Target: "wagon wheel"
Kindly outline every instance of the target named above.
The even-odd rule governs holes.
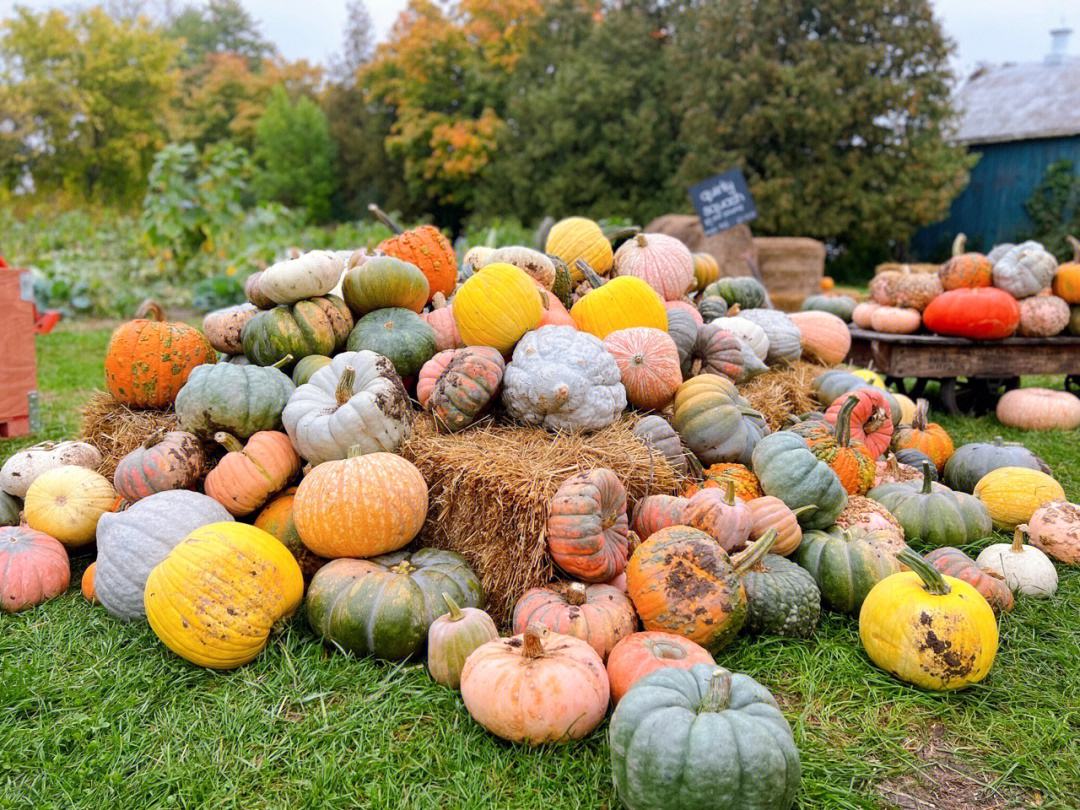
[[[944,378],[940,380],[940,386],[939,397],[947,412],[955,416],[960,416],[964,415],[959,408],[957,400],[957,382],[956,378]]]
[[[1019,382],[1018,378],[965,378],[961,381],[957,378],[947,378],[940,381],[940,398],[947,411],[954,416],[976,416],[983,415],[995,409],[1002,390],[1018,386]]]
[[[898,392],[916,400],[924,396],[926,387],[929,380],[926,378],[915,378],[912,384],[909,387],[905,378],[895,377],[890,377],[889,382],[895,385]]]
[[[1076,394],[1080,394],[1080,375],[1068,375],[1065,377],[1064,386],[1065,390]]]

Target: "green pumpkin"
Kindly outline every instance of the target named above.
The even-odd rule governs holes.
[[[693,350],[696,343],[698,328],[698,323],[691,313],[681,308],[674,308],[667,311],[668,325],[667,332],[674,342],[679,354],[681,369],[684,379],[689,378],[692,374]]]
[[[753,277],[729,277],[721,278],[707,286],[703,292],[704,296],[718,295],[724,298],[729,307],[737,304],[743,310],[762,307],[766,300],[767,294],[762,284]]]
[[[823,311],[836,315],[846,322],[850,322],[856,303],[854,298],[844,295],[811,295],[804,300],[801,307],[802,311]]]
[[[552,285],[551,292],[556,296],[566,309],[571,309],[573,302],[573,290],[572,277],[565,262],[557,256],[550,254],[546,254],[552,261],[555,266],[556,272],[555,280]]]
[[[0,526],[15,526],[19,524],[19,520],[22,509],[22,501],[18,498],[0,490]]]
[[[821,611],[821,593],[812,576],[803,568],[782,556],[769,554],[742,576],[748,607],[748,613],[745,629],[754,634],[764,634],[796,638],[809,638],[816,628]]]
[[[935,463],[926,453],[914,448],[906,448],[895,451],[894,454],[898,463],[921,469],[924,462],[928,462],[931,464],[930,471],[930,476],[933,481],[937,481],[937,476]]]
[[[719,375],[702,374],[685,381],[677,390],[674,405],[673,425],[686,445],[705,466],[725,462],[748,463],[755,448],[768,428],[762,416],[751,408],[748,401],[740,396],[734,384]]]
[[[1068,323],[1067,331],[1074,336],[1080,336],[1080,305],[1074,305],[1070,307],[1070,319]]]
[[[715,296],[704,296],[697,305],[698,311],[706,324],[717,318],[725,316],[728,310],[728,305],[723,297],[714,295]]]
[[[347,270],[342,280],[342,296],[350,311],[358,318],[372,311],[387,308],[402,308],[419,313],[427,303],[429,296],[429,282],[420,269],[413,264],[390,256],[377,256]]]
[[[731,810],[786,810],[792,805],[801,780],[801,765],[791,729],[768,690],[749,676],[701,662],[688,669],[661,667],[637,681],[620,700],[610,721],[609,734],[612,774],[616,792],[626,810],[698,810],[702,808],[727,808]]]
[[[317,371],[325,366],[330,364],[331,358],[325,355],[310,355],[297,362],[292,371],[292,380],[297,387],[309,381],[312,375]]]
[[[754,449],[752,457],[752,467],[765,493],[777,497],[793,510],[810,507],[798,515],[799,524],[806,529],[817,529],[830,526],[847,504],[847,494],[838,477],[828,465],[816,458],[802,437],[788,431],[784,431],[762,438]]]
[[[426,643],[428,628],[434,620],[449,611],[443,594],[447,594],[460,606],[483,607],[483,592],[479,580],[461,555],[448,551],[423,548],[413,553],[402,551],[362,560],[346,558],[335,560],[321,568],[313,577],[306,598],[306,612],[311,627],[319,636],[350,652],[390,660],[404,659],[421,651]]]
[[[352,316],[342,299],[332,295],[302,300],[287,306],[280,306],[260,312],[245,324],[241,333],[245,356],[260,367],[273,365],[288,355],[295,361],[313,354],[330,355],[342,349],[353,325]]]
[[[1003,467],[1022,467],[1051,473],[1044,461],[1020,443],[1004,442],[1000,436],[989,443],[969,443],[958,448],[946,463],[943,473],[944,483],[953,490],[970,494],[979,480],[991,471]]]
[[[923,482],[899,482],[883,484],[869,491],[866,496],[883,505],[901,525],[908,543],[917,542],[932,548],[947,546],[959,547],[983,539],[991,533],[992,523],[987,507],[972,495],[951,490],[942,485],[934,483],[930,473],[933,465],[925,462]]]
[[[175,407],[181,429],[195,434],[205,439],[211,439],[216,432],[224,431],[240,438],[246,438],[259,431],[281,429],[281,412],[295,388],[292,380],[275,366],[220,364],[195,366],[176,398]]]
[[[433,328],[415,313],[409,310],[399,308],[377,309],[358,320],[348,340],[347,347],[349,351],[369,350],[388,358],[393,364],[399,376],[403,378],[414,377],[420,369],[435,353],[435,334]]]
[[[791,560],[808,571],[820,590],[822,604],[831,610],[851,614],[857,614],[866,596],[879,581],[902,570],[894,554],[871,542],[875,533],[857,529],[843,529],[833,526],[826,530],[812,530],[804,533],[799,546],[791,556]]]

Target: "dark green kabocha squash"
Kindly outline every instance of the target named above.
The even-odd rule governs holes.
[[[809,638],[817,627],[821,609],[821,593],[813,578],[806,569],[780,555],[768,554],[742,576],[748,607],[748,614],[745,629],[752,634],[766,634],[797,638]]]
[[[957,449],[945,464],[943,475],[944,483],[957,492],[972,493],[978,481],[991,471],[1003,467],[1023,467],[1051,474],[1050,469],[1043,460],[1020,443],[1006,442],[1000,436],[987,443],[971,443],[963,445]]]
[[[894,454],[898,463],[907,465],[921,470],[924,462],[928,462],[931,466],[929,471],[932,480],[937,482],[937,477],[936,466],[933,461],[926,453],[914,448],[896,450]]]
[[[402,379],[414,377],[425,363],[435,354],[435,333],[433,328],[416,313],[404,308],[385,308],[371,312],[359,319],[348,338],[347,347],[349,351],[370,350],[389,359]]]
[[[853,528],[845,529],[833,526],[826,530],[804,531],[801,543],[790,559],[808,571],[820,590],[822,605],[834,611],[857,615],[866,596],[877,583],[886,577],[902,570],[894,554],[875,541],[878,532]]]
[[[728,305],[724,298],[717,295],[702,297],[697,306],[698,311],[705,323],[708,323],[717,318],[725,316],[728,310]]]

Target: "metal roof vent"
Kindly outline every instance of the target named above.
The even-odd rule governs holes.
[[[1073,29],[1063,26],[1050,31],[1051,41],[1051,50],[1045,59],[1046,64],[1060,64],[1065,61],[1068,55],[1068,42]]]

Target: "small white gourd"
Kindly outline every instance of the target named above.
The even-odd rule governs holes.
[[[1058,585],[1058,577],[1055,566],[1046,554],[1037,548],[1023,543],[1023,537],[1028,528],[1026,524],[1017,525],[1012,544],[1001,543],[990,545],[979,554],[976,560],[978,568],[1000,576],[1011,590],[1028,596],[1048,598],[1056,592]]]

